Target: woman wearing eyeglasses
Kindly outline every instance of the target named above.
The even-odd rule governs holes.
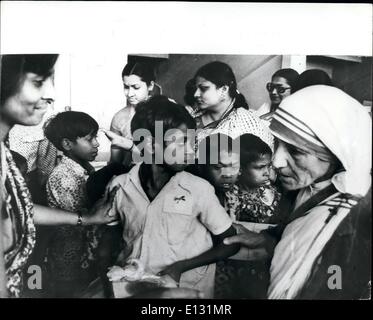
[[[261,119],[266,121],[270,121],[272,115],[282,100],[291,94],[294,88],[296,82],[299,75],[298,72],[290,68],[282,69],[277,71],[272,75],[271,82],[267,83],[266,88],[269,94],[270,99],[272,103],[264,103],[256,112]]]

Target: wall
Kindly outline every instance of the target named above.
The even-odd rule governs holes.
[[[336,58],[321,56],[307,56],[307,69],[319,68],[327,72],[332,79],[334,85],[347,93],[356,99],[361,103],[372,100],[372,57],[356,57],[354,62],[352,58],[347,60],[342,57]]]
[[[238,90],[244,94],[251,108],[256,109],[261,106],[264,102],[269,100],[265,85],[270,80],[271,76],[276,70],[281,68],[282,56],[270,55],[218,55],[170,54],[169,59],[160,63],[157,70],[157,81],[162,87],[163,93],[174,99],[179,103],[184,104],[184,99],[183,101],[185,83],[194,76],[199,67],[209,62],[217,60],[224,62],[230,65],[235,74],[238,85]]]
[[[56,67],[55,78],[56,100],[55,111],[63,111],[66,106],[71,106],[71,110],[85,112],[92,116],[99,124],[101,128],[109,129],[113,115],[125,105],[125,99],[121,77],[121,72],[127,61],[127,54],[119,51],[118,52],[96,53],[88,53],[62,54],[59,58]],[[97,161],[107,161],[109,156],[110,146],[109,140],[100,132],[99,137],[100,146]]]

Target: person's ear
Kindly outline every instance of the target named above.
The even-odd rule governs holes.
[[[223,85],[220,89],[222,98],[225,98],[223,99],[227,98],[229,91],[229,86],[225,85]]]
[[[154,80],[153,82],[152,80],[148,86],[148,91],[152,91],[154,88]]]
[[[62,147],[64,151],[70,151],[72,148],[73,142],[70,140],[66,138],[63,138],[61,144]]]

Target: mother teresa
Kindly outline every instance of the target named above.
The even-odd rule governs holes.
[[[225,240],[225,244],[238,243],[252,250],[256,248],[264,247],[272,258],[270,270],[270,281],[267,294],[269,299],[355,299],[364,298],[370,290],[371,271],[371,183],[372,125],[370,115],[359,102],[337,88],[321,85],[316,85],[303,89],[284,99],[274,114],[270,128],[277,141],[273,163],[284,190],[296,194],[284,225],[258,233],[253,233],[240,226],[238,235]]]

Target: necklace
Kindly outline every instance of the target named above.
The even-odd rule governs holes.
[[[234,105],[235,99],[232,99],[232,100],[228,107],[227,108],[219,118],[219,119],[216,120],[204,126],[204,129],[213,129],[217,127],[227,116],[231,111],[232,110]]]

